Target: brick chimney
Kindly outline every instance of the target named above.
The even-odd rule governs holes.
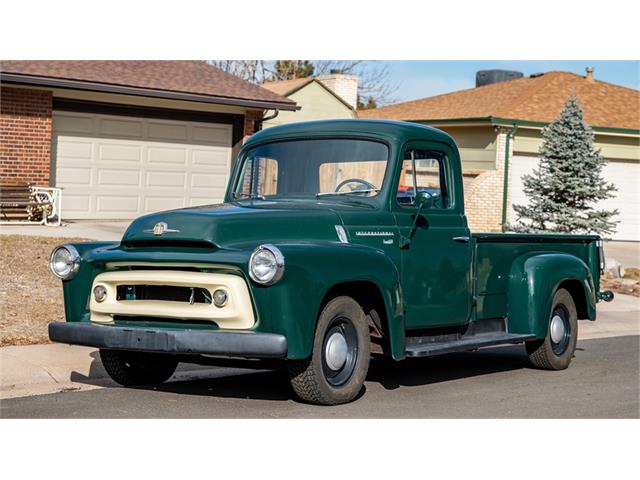
[[[592,67],[587,67],[586,70],[586,80],[593,83],[594,81],[594,75],[593,77],[594,68]]]
[[[330,74],[316,77],[323,84],[337,95],[353,108],[357,109],[358,76],[345,74],[335,70],[331,70]]]

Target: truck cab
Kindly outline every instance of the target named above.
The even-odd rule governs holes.
[[[51,270],[64,281],[66,322],[50,324],[51,340],[98,347],[108,374],[124,385],[160,382],[170,377],[178,362],[217,358],[285,361],[295,393],[304,400],[323,405],[352,401],[362,389],[372,352],[398,360],[413,356],[428,356],[507,343],[524,343],[534,367],[560,369],[568,367],[577,341],[577,319],[595,320],[595,302],[613,298],[609,292],[599,292],[599,277],[603,262],[600,238],[592,235],[555,235],[471,234],[465,217],[461,162],[454,140],[441,130],[404,122],[361,120],[338,120],[284,125],[260,132],[251,137],[236,157],[223,204],[200,206],[146,215],[132,222],[120,242],[63,245],[52,252]]]

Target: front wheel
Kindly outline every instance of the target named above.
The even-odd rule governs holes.
[[[526,342],[526,349],[530,360],[535,367],[548,370],[560,370],[568,367],[574,354],[577,342],[578,328],[577,312],[574,301],[570,293],[564,289],[559,289],[554,296],[550,315],[547,335],[544,340],[537,340]]]
[[[354,399],[362,389],[368,371],[370,355],[370,341],[368,324],[364,312],[359,304],[352,297],[342,296],[333,299],[324,307],[319,317],[316,329],[312,354],[309,359],[290,361],[288,366],[291,384],[298,397],[313,404],[334,405],[348,402]]]
[[[158,384],[162,383],[171,377],[177,368],[178,362],[172,355],[165,354],[125,351],[101,349],[100,354],[101,360],[106,371],[114,381],[124,386],[129,387],[144,385]]]

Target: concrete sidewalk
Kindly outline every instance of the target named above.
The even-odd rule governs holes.
[[[95,348],[58,344],[46,344],[44,345],[12,346],[0,348],[0,400],[9,398],[78,390],[87,390],[118,385],[110,379],[103,367],[98,352]],[[211,367],[188,364],[180,364],[171,381],[206,377]]]
[[[614,300],[609,303],[602,302],[597,304],[597,319],[595,322],[587,321],[579,321],[579,340],[632,335],[640,335],[640,298],[627,295],[615,294]]]
[[[75,222],[65,222],[60,227],[36,225],[0,225],[0,234],[13,235],[26,235],[31,236],[81,238],[91,239],[99,241],[119,241],[131,221],[116,221],[86,222],[79,221]]]
[[[27,346],[13,346],[0,348],[0,399],[44,394],[70,390],[86,390],[116,385],[105,372],[99,358],[97,350],[93,348],[53,344]],[[598,318],[597,322],[581,321],[579,325],[579,340],[630,335],[640,335],[640,298],[622,295],[617,295],[613,303],[598,303]],[[186,364],[181,364],[170,381],[192,380],[221,374],[211,367]]]

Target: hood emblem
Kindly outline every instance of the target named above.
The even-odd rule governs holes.
[[[169,229],[167,223],[163,222],[158,222],[160,223],[156,223],[153,229],[144,230],[144,233],[152,233],[155,235],[162,235],[166,233],[179,233],[180,231],[176,229]]]

